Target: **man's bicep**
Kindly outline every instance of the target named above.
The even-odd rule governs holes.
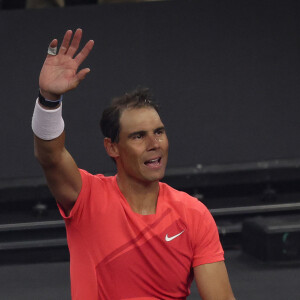
[[[199,293],[202,299],[203,300],[235,300],[230,284],[226,267],[224,261],[214,262],[216,263],[205,264],[198,266],[194,267],[194,273],[195,279]]]
[[[43,169],[49,187],[53,196],[65,211],[66,215],[68,215],[74,204],[80,192],[82,183],[80,172],[74,160],[70,154],[66,149],[64,145],[65,141],[65,133],[63,132],[60,136],[52,140],[43,140],[34,135],[34,150],[35,156]]]
[[[77,199],[79,194],[81,190],[82,182],[81,176],[78,168],[74,160],[67,150],[65,150],[62,155],[60,163],[47,168],[43,168],[47,180],[48,186],[50,190],[56,201],[60,204],[64,211],[67,217],[68,216]]]

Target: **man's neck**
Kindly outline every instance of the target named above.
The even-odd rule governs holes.
[[[132,210],[137,213],[143,215],[148,215],[156,213],[156,208],[159,190],[159,182],[157,181],[149,183],[140,182],[123,177],[118,174],[117,177],[117,182],[120,189],[122,193],[126,199]]]

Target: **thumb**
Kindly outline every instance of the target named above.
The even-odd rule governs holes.
[[[80,70],[77,75],[77,78],[79,82],[83,80],[83,78],[84,80],[86,76],[90,71],[90,69],[89,68],[85,68],[85,69]]]
[[[78,72],[74,78],[70,83],[70,90],[76,88],[79,84],[86,76],[90,71],[89,67],[84,69]]]

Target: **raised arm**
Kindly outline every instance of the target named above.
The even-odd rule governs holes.
[[[50,53],[46,58],[40,73],[39,84],[41,97],[37,101],[32,122],[34,134],[34,151],[35,155],[43,169],[50,189],[57,202],[61,205],[67,215],[69,214],[76,200],[81,189],[81,177],[77,165],[70,154],[65,147],[65,134],[63,128],[63,120],[61,116],[61,103],[56,101],[64,94],[73,89],[75,89],[91,70],[87,68],[78,71],[79,67],[89,54],[93,47],[94,43],[92,40],[88,41],[84,47],[75,55],[78,50],[82,34],[82,29],[77,29],[73,37],[72,31],[68,30],[65,35],[57,55],[54,56],[58,42],[55,38],[49,45]],[[47,99],[43,101],[42,97]]]

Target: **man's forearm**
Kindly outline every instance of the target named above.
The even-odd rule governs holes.
[[[35,134],[34,139],[34,154],[36,158],[39,162],[43,168],[52,166],[59,163],[60,159],[63,154],[63,151],[66,151],[64,146],[65,140],[65,132],[63,132],[60,136],[55,139],[51,140],[43,140],[38,137]]]

